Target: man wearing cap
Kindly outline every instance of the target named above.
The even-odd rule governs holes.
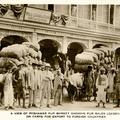
[[[50,70],[49,72],[50,65],[51,64],[47,63],[45,65],[45,70],[43,72],[42,87],[42,95],[40,101],[40,108],[42,106],[44,97],[46,93],[47,101],[47,107],[50,107],[50,96],[51,90],[52,78],[53,80]]]
[[[115,90],[117,102],[117,105],[114,107],[119,107],[120,103],[120,65],[118,65],[118,70],[115,77],[115,83],[114,81],[115,85]]]
[[[39,89],[38,85],[40,85],[38,83],[39,79],[39,75],[37,67],[37,63],[34,62],[32,63],[33,69],[32,68],[29,72],[29,108],[32,107],[37,107],[36,101],[37,91]]]
[[[105,68],[101,67],[103,68],[100,68],[100,74],[98,76],[96,83],[96,87],[98,88],[97,95],[97,101],[98,105],[95,107],[99,107],[101,102],[102,104],[103,102],[103,108],[105,108],[106,98],[106,93],[108,85],[108,79],[106,75],[105,74]]]

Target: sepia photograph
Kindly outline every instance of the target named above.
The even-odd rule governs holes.
[[[120,110],[120,5],[110,4],[46,4],[0,4],[0,111],[71,111],[109,111],[107,110],[115,111]]]

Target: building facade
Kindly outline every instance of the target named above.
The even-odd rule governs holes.
[[[15,5],[0,5],[0,33],[1,49],[6,46],[17,43],[20,44],[24,41],[28,41],[37,42],[39,43],[41,48],[40,49],[42,52],[44,56],[51,56],[58,52],[66,53],[70,56],[74,55],[83,51],[86,49],[90,49],[94,48],[98,46],[106,46],[116,51],[118,58],[117,56],[117,61],[119,61],[120,41],[120,5],[78,5],[72,4],[74,5],[62,5],[44,4],[46,5],[37,4],[23,5],[17,4]]]

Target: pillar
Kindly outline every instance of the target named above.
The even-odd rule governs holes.
[[[93,42],[92,40],[89,40],[89,49],[92,49],[93,45],[92,46]]]
[[[32,35],[32,41],[30,42],[38,42],[37,35],[37,33],[33,32]]]
[[[68,45],[67,42],[67,38],[68,37],[64,36],[63,39],[62,51],[64,54],[67,53],[67,49]]]

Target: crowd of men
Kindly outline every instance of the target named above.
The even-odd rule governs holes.
[[[86,96],[87,100],[87,101],[91,101],[91,97],[94,97],[93,101],[97,101],[97,103],[96,107],[100,107],[100,103],[102,103],[103,106],[101,107],[105,108],[105,104],[112,101],[113,103],[115,102],[118,104],[114,107],[119,107],[120,101],[120,65],[118,65],[118,69],[117,70],[113,67],[112,66],[108,66],[107,68],[103,65],[97,66],[96,68],[96,65],[92,65],[94,66],[88,66],[88,69],[86,73],[85,71],[84,77],[83,88],[85,92],[84,92]]]
[[[18,102],[19,108],[21,105],[21,99],[22,101],[22,107],[24,108],[39,107],[41,108],[43,104],[44,99],[46,96],[47,101],[46,106],[49,107],[50,107],[51,90],[54,95],[51,96],[54,97],[54,105],[61,105],[62,97],[62,84],[63,76],[61,72],[61,69],[59,68],[53,72],[53,70],[50,65],[49,63],[42,63],[44,64],[34,62],[27,65],[26,64],[21,62],[17,67],[17,69],[13,67],[8,67],[5,72],[4,70],[3,77],[3,98],[3,102],[5,109],[14,109],[13,103],[14,105],[14,100],[16,100]],[[26,100],[27,92],[29,95],[29,104],[27,107]],[[39,106],[37,103],[37,98],[39,98]]]
[[[83,93],[85,98],[88,100],[86,101],[91,101],[91,97],[94,97],[94,100],[97,101],[97,106],[95,107],[99,107],[101,102],[102,103],[104,108],[105,108],[105,103],[109,101],[114,95],[114,99],[117,100],[117,106],[114,107],[119,107],[120,101],[120,65],[118,65],[118,71],[115,70],[115,68],[111,68],[106,70],[104,66],[99,66],[99,70],[95,65],[89,66],[88,65],[88,69],[86,72],[82,73],[77,72],[77,74],[72,71],[74,70],[70,67],[67,68],[65,74],[61,73],[61,69],[58,65],[58,68],[54,70],[53,69],[50,65],[50,64],[45,62],[41,63],[33,62],[29,62],[29,64],[26,64],[22,62],[21,61],[17,67],[18,68],[12,67],[8,67],[4,72],[2,75],[3,81],[2,80],[3,87],[0,87],[1,90],[0,93],[3,89],[3,93],[1,97],[2,98],[3,98],[2,104],[3,104],[6,110],[15,108],[14,103],[16,99],[16,101],[19,107],[28,108],[34,107],[38,108],[37,107],[41,108],[43,106],[44,98],[47,100],[46,107],[50,108],[51,107],[51,103],[50,101],[51,97],[54,98],[54,104],[55,106],[60,105],[62,105],[62,100],[64,92],[63,91],[63,87],[64,89],[65,87],[68,92],[68,96],[70,96],[72,103],[75,99],[76,94],[77,96],[78,88],[80,87],[79,92]],[[30,105],[26,104],[27,95],[28,93],[29,104]],[[81,83],[75,82],[76,78],[80,79]],[[82,75],[84,76],[80,78],[77,76],[80,76]],[[70,76],[74,74],[74,78]],[[22,99],[22,104],[21,102]]]

